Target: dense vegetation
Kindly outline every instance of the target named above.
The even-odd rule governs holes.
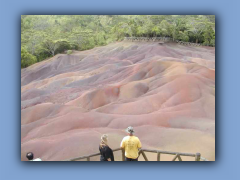
[[[171,37],[175,40],[187,41],[188,42],[202,43],[205,45],[215,46],[215,15],[131,15],[52,15],[21,15],[21,67],[23,68],[52,56],[58,53],[67,52],[69,55],[71,51],[66,50],[83,50],[90,49],[96,46],[101,46],[116,41],[121,41],[125,36],[130,37],[134,36],[139,37],[143,36],[148,37],[153,37],[162,36]]]

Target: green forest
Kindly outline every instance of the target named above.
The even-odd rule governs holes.
[[[215,15],[21,15],[21,68],[25,68],[33,64],[41,61],[60,53],[66,52],[70,54],[72,50],[85,50],[100,46],[106,45],[112,42],[121,41],[126,37],[170,37],[174,40],[197,43],[209,46],[215,46]]]

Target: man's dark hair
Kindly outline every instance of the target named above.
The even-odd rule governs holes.
[[[34,156],[32,152],[28,152],[26,155],[27,159],[29,160],[33,160]]]

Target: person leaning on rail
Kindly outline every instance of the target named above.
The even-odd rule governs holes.
[[[140,141],[139,138],[133,135],[134,132],[133,127],[129,126],[126,130],[126,131],[128,134],[128,136],[124,137],[120,145],[121,148],[125,150],[125,161],[138,161],[139,150],[142,146]]]
[[[99,146],[99,150],[101,155],[100,157],[100,161],[114,161],[114,157],[112,149],[108,146],[108,136],[105,134],[101,136],[101,141]]]
[[[27,159],[30,161],[43,161],[39,158],[33,159],[34,158],[34,154],[32,152],[28,152],[26,155]]]

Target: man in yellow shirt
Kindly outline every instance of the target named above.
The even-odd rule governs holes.
[[[125,150],[125,161],[138,161],[138,154],[139,150],[142,146],[140,141],[139,138],[133,135],[134,132],[133,127],[129,126],[126,130],[126,131],[128,134],[128,136],[124,137],[122,141],[120,147],[121,145],[121,148]]]

